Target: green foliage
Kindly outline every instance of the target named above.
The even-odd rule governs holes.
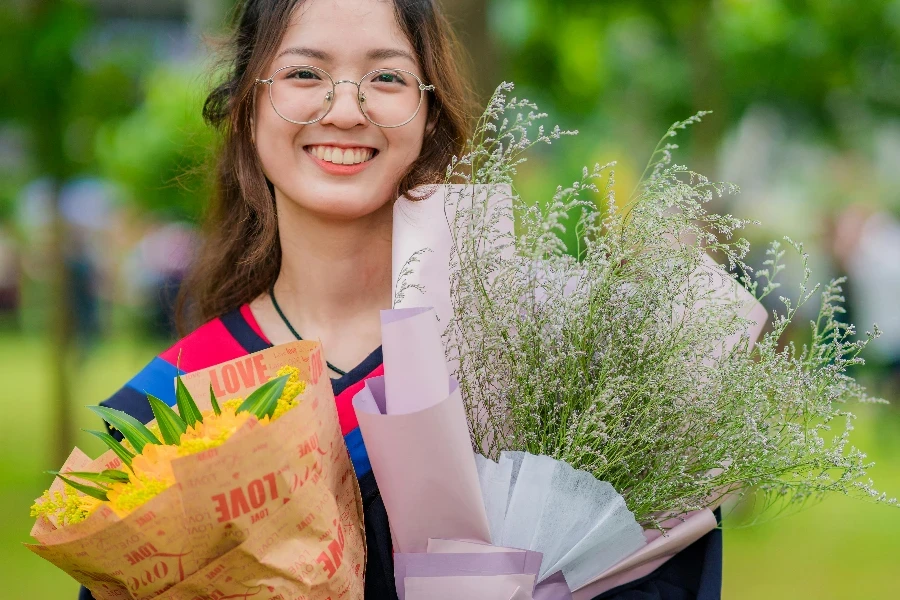
[[[109,433],[105,432],[90,430],[83,430],[98,438],[121,459],[123,463],[130,468],[134,454],[124,447],[113,437]]]
[[[129,480],[128,474],[120,470],[108,469],[98,473],[94,472],[74,471],[67,472],[64,474],[70,477],[75,477],[99,484],[108,484],[126,482]],[[58,476],[59,471],[51,471],[48,473]]]
[[[180,442],[180,437],[187,429],[185,421],[173,410],[164,402],[158,398],[148,393],[147,397],[159,428],[165,444],[170,445],[176,445]]]
[[[780,0],[727,0],[719,2],[676,0],[661,4],[652,0],[566,0],[493,0],[492,25],[507,48],[508,78],[517,81],[524,91],[554,109],[584,118],[599,112],[610,116],[626,110],[633,117],[653,119],[645,127],[663,129],[676,115],[707,108],[738,116],[755,101],[776,102],[789,109],[805,111],[829,131],[839,128],[838,115],[828,108],[833,92],[853,92],[872,107],[896,110],[900,104],[900,88],[887,74],[900,66],[900,11],[891,0],[803,2]],[[641,107],[632,106],[634,99],[640,99]]]
[[[203,417],[195,401],[184,384],[180,375],[176,379],[176,402],[180,417],[187,426],[193,426],[198,422],[203,422]]]
[[[209,393],[210,391],[210,402],[215,415],[218,416],[221,414],[221,410],[213,390],[212,384],[210,384]]]
[[[174,218],[197,219],[209,189],[205,168],[210,152],[215,146],[215,134],[201,119],[201,83],[196,69],[161,64],[147,74],[142,83],[143,101],[135,111],[123,118],[106,122],[99,129],[95,149],[100,172],[123,186],[134,203],[148,210]]]
[[[67,477],[62,475],[55,471],[49,471],[47,472],[54,475],[76,490],[77,490],[91,497],[104,501],[108,501],[106,489],[83,484],[72,480]]]
[[[139,455],[146,444],[160,444],[160,442],[144,425],[128,414],[118,410],[101,406],[89,406],[88,408],[98,415],[113,427],[121,432],[123,436],[132,446]]]
[[[289,378],[289,374],[271,379],[252,392],[236,410],[235,413],[245,412],[249,412],[260,419],[266,416],[271,418],[274,414],[278,401],[282,394]]]

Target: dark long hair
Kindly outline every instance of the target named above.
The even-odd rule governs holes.
[[[274,57],[295,9],[303,0],[241,0],[235,10],[233,33],[226,46],[225,77],[208,95],[203,108],[204,119],[222,134],[214,165],[215,189],[204,216],[204,243],[180,291],[176,308],[176,322],[181,336],[198,325],[247,303],[266,291],[279,275],[281,256],[273,191],[264,174],[251,138],[252,98],[255,80]],[[452,155],[460,155],[471,132],[475,106],[475,93],[463,71],[469,65],[461,46],[436,0],[393,0],[396,20],[417,53],[427,83],[438,83],[429,103],[427,121],[436,123],[432,131],[426,134],[420,155],[398,181],[395,196],[405,195],[416,186],[441,182]]]

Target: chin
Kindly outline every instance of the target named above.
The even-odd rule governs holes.
[[[377,199],[368,194],[355,195],[347,192],[341,194],[339,199],[335,199],[334,195],[319,196],[323,198],[331,198],[327,201],[298,202],[305,211],[312,213],[322,218],[337,220],[354,220],[366,217],[383,209],[390,203],[381,198]]]

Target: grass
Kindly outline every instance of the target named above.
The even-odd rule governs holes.
[[[5,374],[0,402],[0,466],[0,515],[4,515],[0,536],[0,580],[3,586],[0,598],[12,600],[53,600],[77,597],[78,584],[64,573],[27,550],[20,543],[31,541],[29,536],[32,520],[28,514],[31,503],[49,484],[52,479],[42,471],[59,468],[51,455],[49,431],[52,425],[49,398],[50,383],[43,378],[52,359],[51,351],[43,340],[5,333],[0,338],[0,363]],[[73,413],[79,433],[76,444],[92,457],[102,453],[100,442],[79,429],[84,428],[98,429],[99,422],[84,406],[97,403],[110,395],[162,349],[122,342],[109,342],[98,347],[81,367],[74,381]]]
[[[730,600],[767,598],[876,599],[896,597],[897,559],[900,554],[900,510],[840,497],[831,499],[797,514],[745,529],[728,529],[726,518],[723,597]],[[31,520],[27,513],[31,503],[51,481],[42,471],[58,468],[48,451],[51,420],[48,382],[42,379],[52,355],[42,340],[5,333],[0,336],[0,361],[6,374],[0,402],[0,498],[0,514],[5,515],[0,534],[0,579],[3,583],[2,599],[56,600],[76,597],[78,585],[61,571],[29,552],[20,543],[29,541]],[[110,395],[161,349],[146,344],[112,341],[99,346],[79,369],[73,402],[77,428],[97,428],[98,422],[83,406],[96,403]],[[900,408],[873,406],[861,411],[854,434],[857,443],[879,464],[871,471],[878,488],[900,496]],[[99,441],[79,432],[77,444],[93,457],[101,452]]]
[[[900,509],[841,496],[830,498],[811,508],[755,526],[729,530],[725,520],[724,549],[723,597],[728,599],[775,598],[857,599],[861,600],[897,598],[898,567],[900,554]],[[877,488],[892,497],[900,497],[900,406],[868,405],[851,409],[858,417],[851,438],[876,464],[869,473]]]

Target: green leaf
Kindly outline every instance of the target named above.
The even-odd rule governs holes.
[[[288,374],[271,380],[265,383],[251,393],[241,405],[237,408],[236,413],[247,411],[261,419],[265,416],[271,416],[273,415],[279,399],[289,378]]]
[[[161,433],[164,441],[168,445],[178,445],[181,436],[186,430],[186,424],[176,412],[163,401],[151,394],[147,393],[147,397]]]
[[[202,415],[194,400],[184,384],[180,375],[176,376],[176,401],[181,418],[185,422],[187,426],[192,426],[197,422],[203,422]],[[180,353],[179,352],[178,364],[180,364]],[[180,372],[180,366],[176,367]]]
[[[89,406],[88,408],[105,420],[111,425],[121,432],[125,438],[131,443],[137,453],[141,453],[146,444],[160,444],[161,442],[141,423],[129,415],[119,410],[101,406]]]
[[[101,471],[100,475],[109,478],[113,479],[117,482],[121,482],[123,483],[128,482],[130,478],[128,474],[122,470],[114,469],[106,469]]]
[[[221,410],[218,403],[213,390],[212,384],[210,384],[210,401],[214,412],[217,417],[221,414]]]
[[[135,455],[119,443],[120,442],[106,432],[90,430],[83,430],[99,438],[120,458],[123,463],[130,468],[132,460]]]
[[[125,483],[129,481],[129,475],[121,470],[108,469],[99,473],[93,472],[87,472],[75,471],[67,472],[66,475],[70,477],[75,477],[102,485],[116,483]],[[49,472],[57,476],[61,473],[57,471],[51,471]]]
[[[87,495],[103,501],[108,501],[106,490],[90,486],[73,481],[62,475],[56,472],[50,472],[73,488]]]

